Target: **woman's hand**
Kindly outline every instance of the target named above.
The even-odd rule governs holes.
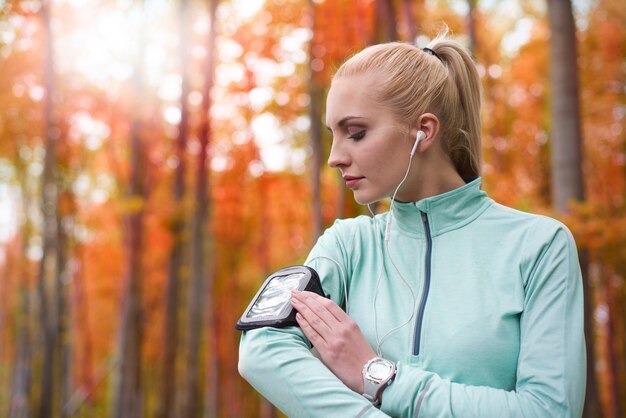
[[[363,393],[362,369],[366,362],[377,355],[369,344],[356,323],[337,305],[331,300],[307,291],[301,292],[293,291],[291,303],[298,312],[295,318],[306,336],[316,348],[327,367],[348,387],[359,394]]]

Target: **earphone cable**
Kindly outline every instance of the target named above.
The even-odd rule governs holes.
[[[376,350],[378,356],[382,357],[382,345],[385,340],[398,330],[410,323],[415,314],[416,304],[416,298],[412,288],[408,282],[404,277],[395,263],[389,249],[389,243],[390,229],[392,221],[394,204],[396,195],[402,185],[408,177],[412,163],[413,152],[411,153],[408,166],[403,178],[396,188],[391,198],[390,208],[385,233],[385,245],[380,245],[382,254],[381,267],[376,283],[373,301],[374,315],[374,326],[377,345]],[[395,270],[398,274],[409,291],[413,302],[413,307],[410,316],[401,324],[393,328],[389,331],[381,338],[379,338],[378,328],[377,307],[377,299],[379,287],[381,281],[384,263],[384,253],[385,249]],[[378,225],[374,218],[374,223],[376,231],[377,241],[380,234],[378,231]],[[374,216],[369,203],[367,206],[370,212]]]

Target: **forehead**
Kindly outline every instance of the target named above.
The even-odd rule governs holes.
[[[372,74],[365,74],[343,76],[333,81],[328,92],[326,104],[326,124],[331,127],[344,117],[348,115],[356,115],[366,117],[391,115],[391,110],[381,104],[376,95],[376,86],[380,86],[380,81],[378,77]]]

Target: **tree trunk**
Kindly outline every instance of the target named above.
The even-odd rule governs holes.
[[[14,317],[16,333],[16,338],[14,355],[15,359],[12,372],[11,383],[11,394],[8,414],[8,418],[28,418],[34,415],[31,401],[32,389],[32,372],[34,365],[33,354],[35,325],[38,320],[36,313],[33,308],[34,291],[30,289],[29,280],[28,261],[23,255],[27,253],[27,249],[30,238],[30,232],[34,229],[29,217],[25,217],[19,236],[20,240],[18,248],[19,254],[15,256],[16,264],[17,292],[16,313]],[[16,170],[22,196],[21,200],[23,209],[31,207],[31,197],[27,191],[27,168],[22,160],[16,155]]]
[[[43,231],[43,248],[38,280],[39,312],[42,341],[41,350],[41,384],[38,415],[41,418],[51,417],[60,406],[61,401],[57,396],[61,391],[59,367],[59,310],[62,297],[56,285],[63,268],[64,259],[60,253],[58,240],[59,226],[57,213],[59,193],[57,158],[57,150],[60,134],[53,113],[55,89],[54,80],[53,36],[50,23],[50,1],[43,1],[41,11],[44,39],[44,66],[43,70],[45,94],[44,105],[45,153],[44,166],[41,183],[41,200]]]
[[[176,365],[178,356],[179,340],[179,318],[181,270],[184,264],[185,250],[186,215],[184,209],[186,158],[186,150],[189,128],[189,113],[188,106],[189,84],[187,69],[189,65],[189,0],[180,0],[178,21],[180,41],[179,46],[179,63],[182,80],[180,104],[181,108],[181,119],[179,125],[176,152],[178,163],[175,173],[173,193],[173,200],[175,205],[174,218],[172,225],[173,243],[170,255],[168,277],[165,296],[166,304],[164,339],[164,354],[160,396],[157,417],[166,418],[173,416],[177,387]]]
[[[415,18],[413,15],[412,2],[411,0],[403,0],[402,2],[403,8],[407,29],[408,42],[413,44],[416,42],[418,30],[417,31],[417,26]]]
[[[26,418],[31,416],[30,393],[32,378],[32,331],[33,313],[32,313],[30,292],[26,289],[22,288],[20,292],[20,311],[18,317],[18,328],[16,346],[16,360],[13,372],[11,398],[9,410],[9,418]]]
[[[64,407],[69,399],[72,388],[71,369],[71,352],[69,320],[68,292],[69,272],[67,268],[67,253],[69,249],[69,240],[63,222],[64,218],[69,220],[71,213],[64,213],[61,206],[57,213],[57,247],[56,251],[57,255],[57,273],[55,279],[55,295],[56,299],[55,304],[57,315],[55,347],[55,388],[56,392],[55,396],[57,405],[55,415],[64,418],[68,416]],[[70,198],[66,192],[65,198]]]
[[[118,373],[114,390],[114,398],[112,418],[137,418],[141,416],[141,349],[142,339],[141,314],[142,309],[141,262],[141,254],[143,246],[143,235],[142,212],[141,208],[127,215],[126,224],[126,247],[127,251],[126,272],[120,334],[118,347],[119,355]],[[130,197],[136,199],[142,199],[142,147],[139,135],[139,121],[134,121],[131,136],[131,184]]]
[[[589,271],[589,250],[581,248],[578,253],[583,277],[584,315],[584,324],[586,344],[586,353],[587,359],[586,370],[587,380],[583,418],[597,418],[602,416],[600,406],[595,367],[594,328],[593,304],[592,289]]]
[[[270,275],[270,250],[267,239],[260,239],[258,255],[260,269],[264,275]],[[261,237],[268,237],[272,235],[271,221],[268,215],[268,209],[267,205],[262,205],[259,209],[260,229]],[[259,396],[259,411],[257,416],[260,418],[272,418],[276,417],[276,408],[264,396]],[[270,186],[268,180],[272,180],[266,174],[258,178],[260,188],[259,192],[261,196],[268,196]]]
[[[619,371],[618,346],[618,333],[616,325],[616,305],[617,299],[612,291],[611,282],[615,273],[611,269],[604,274],[606,282],[603,289],[604,296],[604,300],[608,308],[606,328],[607,371],[609,386],[608,391],[610,402],[610,418],[623,418],[621,410]]]
[[[397,35],[395,13],[392,0],[376,0],[376,25],[374,31],[374,38],[371,42],[374,44],[382,42],[389,42],[397,40]]]
[[[133,77],[134,111],[130,137],[130,186],[128,192],[128,199],[137,203],[137,207],[133,207],[126,216],[125,225],[126,269],[125,275],[118,346],[117,369],[113,391],[113,406],[111,410],[111,418],[138,418],[143,416],[143,406],[141,376],[141,355],[143,338],[142,321],[142,274],[141,257],[143,246],[143,205],[145,201],[144,183],[144,153],[140,130],[140,111],[142,103],[143,42],[144,38],[143,29],[140,29],[139,40]]]
[[[321,113],[320,109],[322,98],[322,90],[318,82],[319,77],[317,77],[313,68],[312,61],[316,58],[313,53],[315,42],[314,36],[310,41],[309,56],[310,63],[309,68],[308,87],[310,99],[309,111],[310,125],[310,143],[312,152],[310,169],[311,191],[312,221],[312,242],[315,242],[322,232],[323,228],[321,194],[321,176],[323,160],[323,153],[321,123]],[[309,0],[309,8],[311,16],[311,30],[314,31],[316,14],[315,11],[315,1]]]
[[[18,311],[16,317],[16,327],[17,331],[16,340],[15,363],[13,371],[12,382],[11,399],[9,407],[9,418],[27,418],[32,416],[30,400],[32,378],[33,356],[33,325],[36,319],[33,311],[31,297],[31,292],[28,288],[27,280],[28,274],[24,260],[20,260],[18,268],[19,272],[17,276],[19,279],[18,287],[19,303]],[[29,229],[26,225],[22,228],[23,232],[22,254],[26,254],[26,248],[28,240],[28,235],[26,231]],[[27,190],[23,188],[20,190]]]
[[[94,380],[93,361],[93,343],[89,323],[89,309],[87,297],[87,287],[85,281],[85,263],[84,248],[81,244],[73,246],[74,258],[77,264],[76,270],[72,277],[72,295],[70,299],[72,302],[73,321],[72,328],[76,333],[75,340],[80,348],[76,349],[75,362],[77,363],[75,367],[77,380],[79,387],[72,393],[64,404],[64,412],[69,416],[75,415],[82,402],[90,396],[96,385]]]
[[[582,167],[582,137],[580,123],[580,111],[578,85],[576,30],[570,1],[560,0],[548,0],[548,13],[551,32],[550,43],[550,54],[552,97],[551,106],[552,120],[552,193],[554,206],[561,213],[565,213],[568,209],[568,203],[572,200],[582,201],[584,197],[584,191]]]
[[[584,191],[582,167],[582,136],[580,124],[576,36],[576,31],[570,0],[547,0],[550,31],[550,57],[552,94],[551,101],[552,127],[552,187],[553,205],[559,213],[566,213],[571,200],[584,200]],[[585,406],[583,414],[585,418],[596,417],[600,414],[595,372],[595,361],[591,315],[593,311],[591,304],[590,284],[588,278],[588,252],[582,248],[579,254],[584,283],[586,316],[585,327],[587,358],[587,389]]]
[[[202,337],[204,326],[205,312],[208,312],[209,325],[208,330],[210,351],[207,360],[207,400],[204,412],[205,416],[217,417],[217,392],[218,388],[217,373],[217,362],[213,316],[212,292],[214,278],[212,233],[207,231],[210,214],[208,154],[212,134],[210,113],[211,107],[211,93],[214,82],[216,51],[216,11],[219,0],[209,0],[210,30],[207,42],[207,57],[205,69],[205,85],[202,104],[202,116],[199,137],[200,143],[196,171],[196,195],[192,225],[191,252],[191,276],[188,291],[188,300],[189,310],[187,319],[186,336],[182,412],[181,417],[200,416],[202,410],[200,376],[202,363],[200,358]]]
[[[468,5],[467,28],[470,40],[470,49],[475,57],[476,56],[477,42],[478,44],[476,29],[476,19],[475,17],[477,0],[467,0]]]

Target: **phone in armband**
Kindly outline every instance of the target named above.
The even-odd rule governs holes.
[[[236,324],[236,330],[249,330],[264,327],[277,327],[298,326],[295,319],[296,311],[291,304],[291,290],[310,291],[325,297],[317,272],[312,268],[305,266],[291,266],[279,270],[271,274],[264,282]]]

